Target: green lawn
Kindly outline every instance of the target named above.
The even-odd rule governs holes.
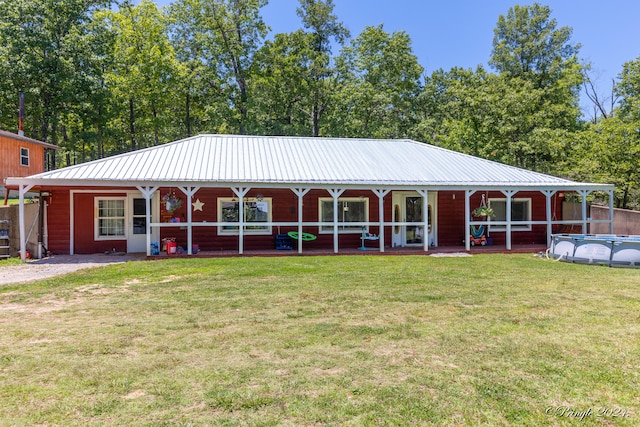
[[[355,425],[640,425],[640,270],[614,269],[554,262],[527,255],[483,255],[470,258],[438,258],[423,256],[361,256],[195,259],[136,262],[90,270],[33,284],[0,288],[0,425]]]

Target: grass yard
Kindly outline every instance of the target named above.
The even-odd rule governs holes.
[[[483,255],[470,258],[438,258],[422,256],[359,256],[193,259],[135,262],[85,271],[38,283],[0,288],[0,425],[286,425],[293,426],[332,425],[640,425],[640,271],[559,263],[523,255]]]

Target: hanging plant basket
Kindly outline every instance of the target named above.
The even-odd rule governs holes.
[[[178,209],[182,206],[182,199],[178,198],[175,194],[171,193],[167,193],[161,199],[165,206],[167,212],[171,213]]]
[[[483,193],[481,200],[481,204],[477,208],[473,209],[472,214],[475,217],[492,217],[494,216],[494,212],[492,208],[488,206],[486,202],[485,196]]]
[[[478,217],[492,217],[494,216],[494,212],[492,208],[485,206],[481,206],[476,208],[472,211],[473,216]]]

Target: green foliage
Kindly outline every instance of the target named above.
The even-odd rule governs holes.
[[[532,80],[537,88],[545,87],[563,78],[567,67],[576,62],[576,58],[580,45],[570,45],[572,30],[568,27],[557,28],[557,21],[551,18],[551,8],[535,3],[529,6],[515,6],[510,8],[506,16],[500,15],[494,32],[493,49],[491,58],[489,62],[498,72],[528,80]]]
[[[115,2],[108,0],[17,0],[0,3],[0,129],[15,130],[18,93],[24,91],[27,105],[26,136],[61,145],[56,166],[64,166],[203,133],[231,133],[378,138],[411,138],[508,164],[574,179],[616,183],[616,205],[629,207],[638,206],[636,131],[640,126],[640,58],[625,63],[615,90],[620,106],[595,124],[584,124],[579,107],[579,91],[588,65],[578,63],[579,45],[571,40],[572,29],[558,24],[547,5],[514,6],[498,17],[489,62],[492,72],[483,68],[436,70],[427,76],[414,53],[409,35],[402,31],[386,32],[382,26],[368,26],[353,39],[336,14],[333,0],[298,0],[299,30],[266,38],[269,30],[260,13],[267,0],[176,0],[161,11],[152,0]]]
[[[337,66],[340,83],[340,91],[337,96],[336,107],[332,116],[333,120],[331,134],[347,137],[362,137],[391,138],[406,137],[415,122],[415,104],[421,89],[421,77],[423,70],[412,50],[410,37],[404,32],[386,33],[381,25],[377,27],[366,27],[358,37],[351,41],[351,45],[343,48],[337,60]],[[348,113],[349,120],[343,120]]]

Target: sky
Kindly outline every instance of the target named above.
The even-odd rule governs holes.
[[[481,64],[486,67],[491,54],[493,34],[499,15],[508,13],[509,8],[517,4],[526,5],[534,2],[496,0],[334,0],[335,13],[351,33],[351,37],[356,37],[366,25],[376,26],[382,24],[386,32],[405,31],[411,37],[414,52],[427,75],[439,69],[449,70],[454,67],[473,68]],[[591,74],[600,95],[611,93],[611,79],[618,77],[624,63],[640,57],[640,0],[540,0],[540,4],[549,6],[558,26],[567,26],[573,28],[572,44],[581,44],[580,57],[584,62],[590,62],[593,70]],[[271,27],[273,34],[294,31],[302,26],[296,11],[298,0],[270,0],[261,12],[265,23]],[[163,6],[169,4],[171,0],[157,0],[158,5]]]

